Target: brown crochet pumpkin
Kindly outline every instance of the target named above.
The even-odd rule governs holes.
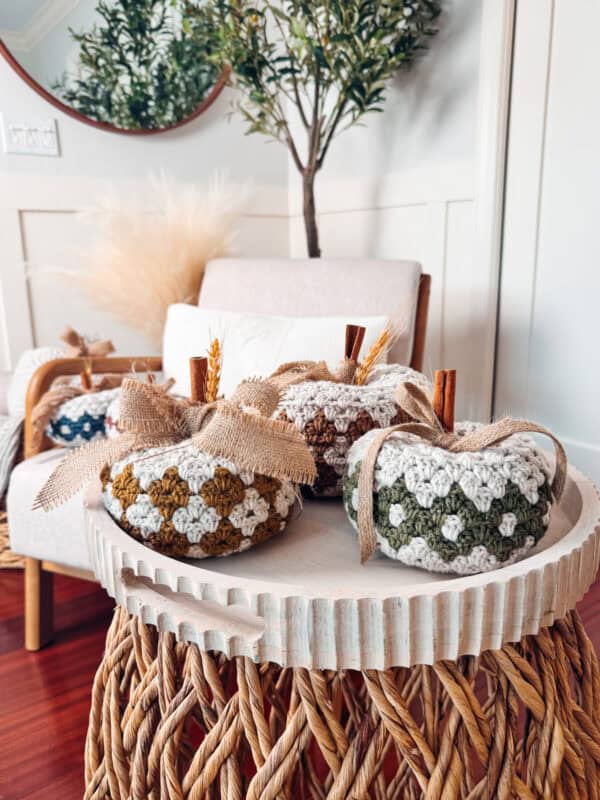
[[[325,381],[308,381],[289,386],[281,398],[277,412],[278,418],[294,423],[302,432],[315,460],[318,476],[310,492],[316,497],[336,497],[342,495],[343,477],[349,447],[365,433],[373,429],[408,422],[409,419],[394,401],[394,389],[402,382],[409,381],[421,386],[427,391],[431,391],[431,384],[422,374],[402,365],[381,365],[374,368],[366,385],[358,385]]]
[[[162,448],[134,453],[111,467],[106,467],[102,474],[104,504],[111,516],[134,537],[152,548],[170,555],[197,558],[224,556],[243,551],[276,535],[285,528],[295,501],[295,489],[292,483],[238,468],[227,459],[214,457],[201,452],[191,444],[176,448]]]

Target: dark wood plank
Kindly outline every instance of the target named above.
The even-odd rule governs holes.
[[[56,618],[56,638],[53,644],[37,653],[27,653],[23,648],[23,579],[21,571],[0,571],[0,799],[5,800],[80,800],[84,791],[83,768],[83,748],[87,725],[92,681],[103,651],[105,633],[110,620],[113,603],[98,585],[60,576],[55,578]]]
[[[103,650],[105,632],[111,618],[112,602],[99,587],[88,582],[57,576],[55,584],[57,636],[54,644],[36,654],[23,651],[22,572],[0,571],[0,800],[80,800],[84,791],[83,770],[83,751],[86,732],[92,681]],[[596,648],[600,652],[600,582],[596,582],[578,608]]]

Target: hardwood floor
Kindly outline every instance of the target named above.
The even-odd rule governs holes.
[[[83,747],[86,730],[92,680],[103,650],[104,638],[114,604],[96,584],[56,576],[55,585],[57,634],[53,645],[35,654],[23,651],[23,633],[22,572],[5,570],[0,572],[0,800],[80,800],[83,794]]]
[[[113,603],[97,585],[58,576],[55,580],[57,636],[53,645],[35,654],[23,651],[22,627],[22,573],[18,571],[0,571],[0,800],[81,800],[83,792],[83,749],[88,717],[90,688],[103,649],[104,637],[111,615]],[[600,653],[600,582],[597,582],[579,606],[586,628]]]

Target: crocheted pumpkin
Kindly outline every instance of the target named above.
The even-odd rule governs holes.
[[[105,433],[108,438],[113,438],[119,435],[122,432],[119,426],[120,404],[120,391],[109,403],[106,410],[105,421]]]
[[[409,565],[445,573],[473,574],[498,568],[521,559],[543,536],[548,526],[551,503],[549,470],[545,458],[528,435],[514,435],[499,444],[477,452],[452,453],[434,446],[406,433],[397,433],[383,443],[375,464],[373,508],[378,547],[385,555]],[[344,504],[352,525],[357,529],[358,487],[361,465],[374,435],[370,433],[358,440],[349,451],[343,494]],[[479,428],[469,423],[455,426],[458,433]]]
[[[283,395],[278,407],[278,417],[293,423],[301,430],[314,457],[318,474],[317,480],[310,491],[315,496],[334,497],[342,495],[343,477],[347,453],[351,445],[369,430],[405,422],[409,419],[394,401],[394,390],[400,382],[411,381],[430,391],[430,384],[422,374],[401,365],[380,365],[373,368],[369,381],[364,385],[357,385],[324,381],[308,381],[290,386]]]
[[[295,486],[291,483],[237,468],[230,460],[206,455],[189,443],[175,448],[156,448],[135,453],[105,469],[101,475],[104,504],[109,513],[128,533],[145,544],[168,555],[200,558],[224,556],[243,551],[276,535],[284,529],[295,501]]]
[[[66,401],[56,410],[50,419],[46,429],[46,435],[54,442],[64,447],[77,447],[88,442],[105,436],[105,426],[107,409],[112,401],[118,396],[120,389],[116,388],[95,392],[86,393]]]

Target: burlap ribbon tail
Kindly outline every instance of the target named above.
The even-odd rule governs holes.
[[[412,434],[433,445],[454,453],[465,452],[476,452],[499,443],[514,434],[527,432],[543,434],[551,439],[554,445],[556,458],[555,471],[551,487],[552,496],[557,502],[563,493],[567,471],[567,456],[562,444],[550,431],[532,422],[507,418],[485,425],[470,433],[461,434],[445,432],[434,411],[431,401],[425,392],[414,384],[407,382],[398,386],[395,392],[395,402],[415,421],[381,429],[374,435],[361,466],[358,487],[358,505],[357,522],[359,537],[361,563],[367,562],[377,547],[377,535],[373,513],[374,481],[377,458],[384,443],[393,435],[400,432]]]
[[[133,452],[155,447],[181,446],[189,440],[199,450],[213,456],[231,459],[238,467],[280,479],[285,479],[298,483],[311,483],[317,478],[314,460],[301,434],[293,424],[271,419],[279,399],[279,390],[267,381],[244,381],[229,400],[203,404],[173,397],[162,387],[155,384],[145,384],[131,378],[123,380],[120,404],[119,426],[124,433],[113,439],[97,440],[70,452],[53,472],[35,500],[34,507],[48,510],[66,501],[98,474],[106,464],[112,464]]]

